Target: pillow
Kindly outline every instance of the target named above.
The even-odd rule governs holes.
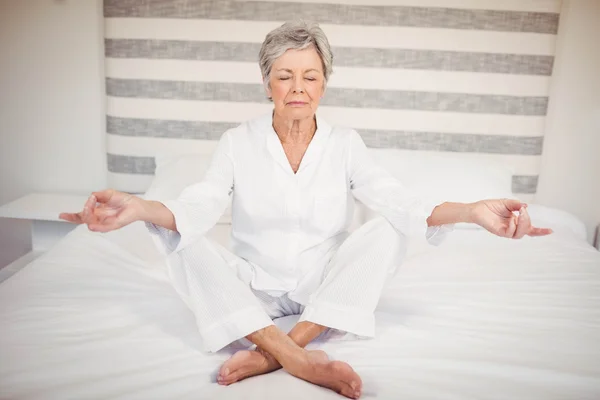
[[[150,186],[143,197],[149,200],[163,201],[176,199],[185,188],[190,185],[202,180],[210,165],[212,157],[212,152],[205,153],[185,154],[162,154],[155,157],[156,168],[154,178]],[[223,224],[227,224],[231,223],[231,206],[229,206],[221,218],[218,223]]]
[[[479,155],[446,153],[392,149],[369,149],[374,160],[404,184],[408,189],[413,191],[426,200],[436,204],[440,204],[447,201],[469,203],[484,199],[497,198],[516,198],[512,191],[512,182],[513,170],[492,160],[487,160]],[[471,224],[456,224],[456,228],[475,227]]]

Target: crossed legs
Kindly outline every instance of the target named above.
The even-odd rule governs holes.
[[[302,348],[327,328],[310,322],[299,322],[288,335],[274,326],[266,327],[247,336],[249,340],[258,346],[257,350],[253,351],[248,350],[240,351],[230,358],[220,369],[218,380],[220,384],[227,385],[248,377],[266,373],[282,368],[292,375],[304,380],[333,390],[349,398],[355,399],[360,397],[362,386],[361,378],[347,363],[339,361],[330,361],[325,353],[319,350],[307,351]]]
[[[257,351],[240,351],[221,366],[218,378],[220,384],[227,385],[248,377],[266,373],[281,368],[299,378],[331,389],[349,398],[359,398],[362,388],[362,383],[357,373],[346,363],[339,361],[330,361],[323,351],[308,351],[303,348],[327,328],[334,329],[365,337],[374,337],[374,312],[384,284],[396,267],[401,263],[405,249],[405,242],[383,218],[369,222],[350,235],[340,247],[324,272],[324,280],[310,299],[303,312],[299,323],[287,334],[275,327],[248,286],[240,280],[230,262],[232,255],[207,240],[201,240],[197,246],[182,250],[179,254],[182,262],[171,264],[171,277],[177,290],[195,314],[200,333],[208,351],[216,351],[228,344],[243,337],[257,345]],[[221,296],[224,291],[229,296]]]
[[[249,340],[257,345],[257,351],[240,351],[223,364],[218,374],[218,383],[228,385],[251,376],[268,373],[283,367],[291,374],[305,380],[331,389],[349,398],[360,398],[362,383],[359,376],[348,364],[336,361],[331,363],[323,351],[301,351],[305,346],[330,327],[367,336],[373,336],[374,323],[372,316],[386,278],[392,273],[401,260],[404,247],[400,239],[386,222],[381,219],[366,224],[346,240],[328,267],[325,280],[315,294],[300,320],[287,336],[275,327],[268,327],[247,336]],[[323,325],[313,322],[315,320],[320,321]]]
[[[261,345],[257,343],[261,337],[260,332],[269,328],[264,328],[263,330],[255,332],[245,338],[258,345],[256,351],[239,351],[222,366],[217,379],[220,384],[227,385],[252,376],[268,373],[276,370],[282,368],[282,364],[267,350],[268,346]],[[302,349],[309,343],[327,329],[326,327],[309,322],[303,321],[295,325],[287,336],[295,343],[298,348]]]

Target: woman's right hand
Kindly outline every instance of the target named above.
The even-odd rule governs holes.
[[[111,189],[107,189],[99,192],[95,192],[89,197],[84,206],[82,211],[77,213],[60,213],[59,218],[72,223],[81,224],[87,224],[89,230],[99,232],[107,232],[118,229],[140,219],[139,216],[141,212],[142,204],[143,200],[136,196]]]

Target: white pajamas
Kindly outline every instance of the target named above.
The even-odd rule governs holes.
[[[425,235],[430,243],[437,244],[452,226],[427,227],[426,220],[435,205],[426,205],[406,191],[401,184],[373,162],[361,138],[354,130],[330,126],[317,116],[317,130],[296,173],[292,171],[278,137],[272,127],[272,115],[267,115],[241,125],[223,134],[204,180],[185,189],[177,200],[163,202],[175,217],[177,233],[151,224],[147,225],[161,251],[168,257],[170,276],[176,289],[194,313],[206,350],[215,351],[257,330],[272,324],[271,318],[302,312],[301,319],[361,336],[372,337],[374,333],[374,311],[386,279],[402,261],[408,237],[415,234]],[[232,252],[206,239],[203,235],[214,226],[229,204],[232,195]],[[369,222],[350,235],[348,231],[354,212],[354,197],[384,217]]]

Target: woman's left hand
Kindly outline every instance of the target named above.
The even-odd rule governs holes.
[[[544,236],[552,233],[553,231],[547,228],[539,228],[532,226],[530,218],[527,212],[527,205],[517,200],[507,199],[497,199],[495,200],[484,200],[474,203],[472,212],[473,222],[481,226],[490,232],[498,236],[516,239],[520,239],[526,235],[533,236]],[[519,211],[519,216],[514,215],[513,211]]]

